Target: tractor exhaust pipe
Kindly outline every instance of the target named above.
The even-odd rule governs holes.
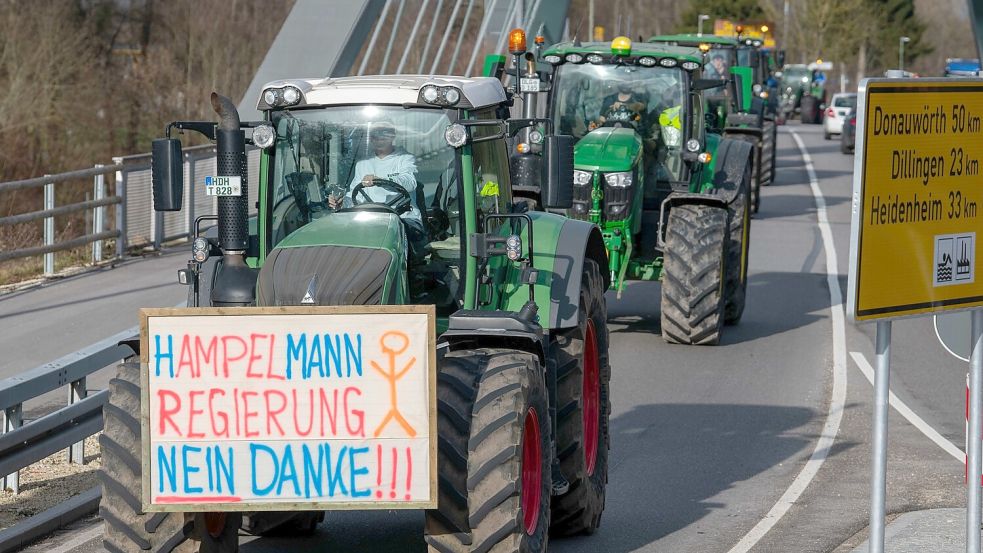
[[[213,109],[221,119],[216,129],[217,175],[221,177],[231,177],[231,181],[240,180],[242,193],[238,196],[218,196],[218,223],[219,245],[223,253],[222,264],[215,275],[210,299],[211,305],[218,307],[251,305],[255,304],[255,292],[256,272],[248,267],[245,260],[248,247],[248,231],[247,212],[248,208],[247,163],[245,151],[245,135],[240,126],[240,119],[236,107],[229,98],[212,92],[210,99]]]
[[[216,132],[217,156],[217,176],[237,178],[241,180],[241,196],[219,196],[218,201],[219,245],[225,255],[244,255],[248,244],[247,210],[248,210],[247,168],[244,131],[240,127],[240,119],[236,107],[229,98],[212,92],[210,99],[213,109],[221,117]]]

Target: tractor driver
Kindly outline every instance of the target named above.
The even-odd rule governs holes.
[[[647,112],[647,103],[643,97],[635,91],[630,81],[620,80],[616,82],[617,92],[608,96],[603,100],[597,120],[591,122],[589,126],[590,130],[606,124],[621,127],[631,127],[640,130]]]
[[[411,208],[400,215],[405,228],[412,252],[422,256],[425,247],[426,238],[420,210],[416,200],[416,192],[417,182],[415,176],[417,172],[415,156],[404,149],[395,147],[396,127],[388,120],[370,124],[369,139],[369,147],[373,153],[368,158],[357,161],[353,169],[353,177],[344,197],[329,196],[328,203],[332,209],[352,205],[351,191],[360,183],[364,192],[372,202],[385,203],[393,198],[395,193],[375,184],[377,179],[391,181],[408,191],[411,203]]]

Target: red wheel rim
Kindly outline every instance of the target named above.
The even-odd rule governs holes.
[[[595,327],[592,319],[588,319],[585,339],[584,354],[583,387],[583,410],[584,455],[588,474],[593,475],[595,469],[599,439],[600,385],[600,366]]]
[[[523,513],[523,521],[525,532],[531,536],[536,530],[540,513],[540,505],[542,494],[542,458],[540,432],[538,417],[534,408],[530,407],[525,416],[522,446],[522,476],[521,505]]]

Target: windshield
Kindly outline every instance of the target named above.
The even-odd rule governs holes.
[[[838,107],[851,108],[856,107],[857,101],[856,95],[845,95],[841,96],[837,96],[834,98],[833,105],[834,107]]]
[[[428,206],[435,205],[444,208],[455,192],[449,182],[454,171],[455,152],[444,140],[444,131],[450,123],[447,111],[431,109],[405,109],[400,106],[363,105],[273,112],[271,118],[277,134],[273,160],[270,201],[272,217],[270,222],[272,246],[300,227],[335,211],[363,203],[378,203],[393,206],[407,224],[423,229],[423,217]]]
[[[686,90],[685,76],[679,68],[649,67],[621,65],[568,64],[558,67],[553,87],[553,98],[550,116],[559,133],[571,135],[579,140],[597,127],[631,127],[639,134],[645,146],[645,151],[650,160],[654,159],[659,163],[648,163],[649,167],[661,167],[657,178],[661,180],[679,179],[681,167],[679,159],[683,139],[682,108]]]
[[[567,64],[557,68],[551,117],[560,134],[568,134],[580,139],[594,128],[602,126],[630,126],[640,133],[644,139],[656,136],[659,130],[652,125],[657,125],[659,114],[664,110],[681,104],[685,93],[681,70],[672,68],[619,65]]]
[[[707,58],[710,62],[705,65],[703,72],[703,77],[710,79],[726,79],[729,75],[729,68],[735,64],[735,47],[717,46],[711,48],[708,53]]]
[[[782,80],[786,83],[790,84],[799,83],[808,83],[811,79],[811,71],[805,66],[800,66],[796,67],[788,66],[783,70]]]

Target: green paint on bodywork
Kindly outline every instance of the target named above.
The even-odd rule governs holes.
[[[718,160],[717,154],[721,136],[716,134],[708,133],[705,138],[705,146],[704,150],[712,155],[710,163],[704,164],[697,174],[691,179],[690,192],[699,193],[709,193],[714,187],[713,177],[716,171],[715,167]]]
[[[648,43],[664,43],[675,44],[680,46],[697,47],[701,44],[710,44],[716,46],[737,46],[739,43],[736,38],[713,35],[683,34],[672,34],[670,35],[657,35],[653,36],[648,39]]]
[[[495,70],[496,66],[501,65],[503,68],[506,67],[506,56],[499,54],[490,54],[485,57],[482,73],[482,76],[489,77],[495,77]]]
[[[630,57],[642,57],[646,56],[660,58],[673,58],[679,62],[692,61],[703,65],[703,55],[698,49],[661,44],[641,43],[633,43]],[[558,55],[563,57],[571,53],[576,53],[584,55],[591,54],[611,55],[611,42],[586,42],[576,46],[573,42],[564,42],[551,45],[542,55]]]
[[[642,142],[640,136],[631,128],[600,127],[590,132],[577,142],[574,149],[575,167],[579,169],[592,171],[613,172],[630,171],[640,160],[642,152]]]
[[[406,261],[402,246],[403,239],[400,226],[403,224],[398,216],[392,213],[364,211],[343,211],[330,214],[314,220],[293,232],[278,243],[276,249],[299,247],[334,246],[379,249],[387,250],[392,258],[385,281],[382,297],[387,298],[393,297],[392,291],[395,286],[394,303],[399,304],[407,303],[407,289],[405,279],[405,271]]]
[[[556,251],[561,229],[567,218],[556,214],[535,211],[528,213],[533,222],[533,265],[538,271],[537,281],[534,287],[534,295],[539,311],[540,324],[547,328],[550,320],[553,307],[551,300],[551,285],[554,279],[569,279],[572,275],[555,273],[557,255]],[[502,304],[496,308],[512,311],[519,311],[529,298],[527,285],[520,284],[520,270],[516,264],[509,262],[510,269],[501,293]],[[527,235],[523,232],[519,234],[524,238]],[[565,266],[572,266],[569,262]]]
[[[258,201],[260,206],[267,206],[269,192],[270,188],[268,180],[269,170],[269,157],[268,150],[261,150],[260,159]],[[257,230],[259,241],[259,253],[258,266],[262,266],[265,261],[268,249],[267,238],[267,217],[259,217],[259,221]],[[261,208],[264,213],[265,209]]]

